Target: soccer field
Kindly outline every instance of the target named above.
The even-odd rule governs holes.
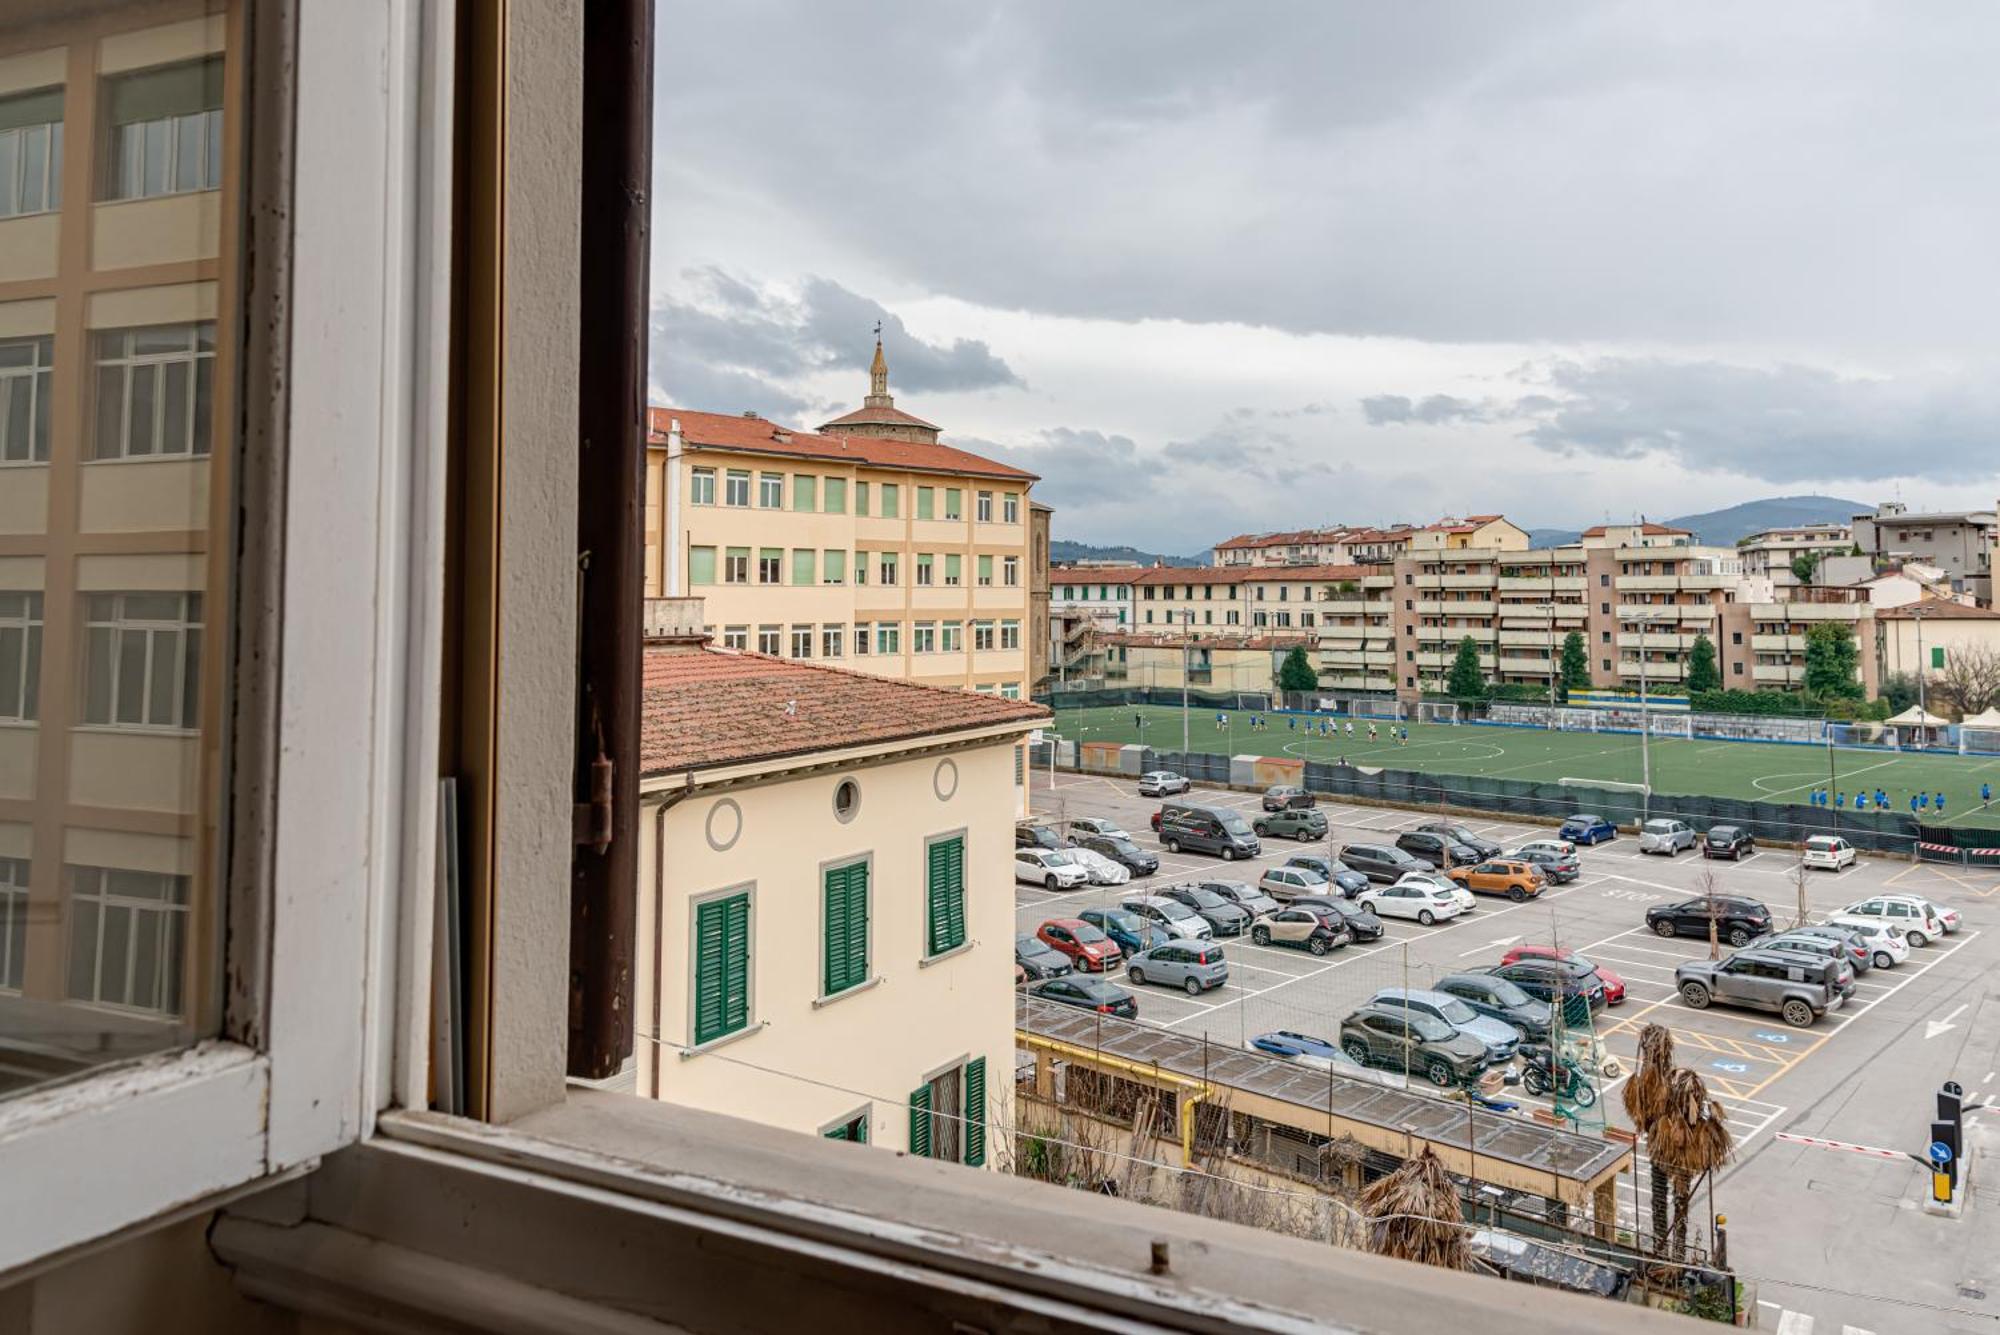
[[[1338,736],[1322,735],[1317,726],[1331,715],[1227,714],[1227,727],[1218,727],[1216,710],[1191,710],[1187,732],[1190,750],[1220,754],[1288,755],[1328,763],[1344,756],[1351,765],[1550,782],[1566,779],[1637,784],[1641,779],[1640,739],[1636,734],[1565,732],[1528,727],[1410,723],[1407,745],[1390,738],[1388,720],[1376,720],[1379,736],[1370,742],[1365,719],[1339,720]],[[1807,804],[1811,790],[1829,786],[1847,794],[1886,792],[1891,810],[1908,814],[1913,793],[1946,794],[1946,824],[2000,827],[2000,804],[1981,810],[1980,784],[1990,784],[2000,797],[2000,757],[1960,757],[1954,754],[1922,753],[1779,743],[1654,737],[1650,747],[1654,792]],[[1142,743],[1160,751],[1180,751],[1184,732],[1179,708],[1129,705],[1057,710],[1054,728],[1065,740]],[[1940,823],[1934,809],[1920,813],[1928,823]],[[1251,719],[1262,718],[1268,726],[1253,729]]]

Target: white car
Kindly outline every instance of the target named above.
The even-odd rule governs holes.
[[[1108,817],[1079,816],[1071,819],[1069,823],[1071,833],[1077,835],[1092,835],[1109,838],[1119,838],[1129,840],[1133,838],[1116,820]]]
[[[1887,922],[1902,929],[1911,947],[1920,948],[1939,938],[1949,930],[1941,914],[1927,901],[1915,896],[1881,895],[1857,902],[1840,911],[1842,915]]]
[[[1903,929],[1880,918],[1851,915],[1835,915],[1829,919],[1827,925],[1843,928],[1853,932],[1863,939],[1870,953],[1870,963],[1877,968],[1887,968],[1903,962],[1909,958],[1911,947]]]
[[[1640,828],[1639,848],[1642,853],[1660,853],[1669,857],[1694,847],[1697,839],[1696,832],[1684,822],[1668,818],[1655,818],[1644,823]]]
[[[1190,782],[1186,777],[1174,771],[1157,771],[1144,774],[1139,778],[1138,793],[1142,796],[1164,796],[1190,791]]]
[[[1477,902],[1471,891],[1442,873],[1426,871],[1404,873],[1395,884],[1416,884],[1430,887],[1455,899],[1463,913],[1476,910]]]
[[[1163,896],[1148,895],[1127,899],[1120,906],[1177,939],[1206,940],[1213,937],[1213,929],[1209,921],[1187,905]]]
[[[1063,851],[1085,870],[1090,885],[1124,885],[1130,880],[1130,872],[1126,867],[1103,855],[1089,849],[1073,848]]]
[[[1555,838],[1542,838],[1523,842],[1517,851],[1523,854],[1531,852],[1545,852],[1567,858],[1576,855],[1576,846],[1572,841]]]
[[[1388,886],[1363,892],[1355,901],[1380,916],[1413,919],[1426,926],[1457,917],[1462,911],[1457,897],[1450,892],[1423,883],[1399,882]]]
[[[1068,889],[1086,884],[1090,876],[1083,865],[1074,859],[1074,850],[1051,850],[1035,848],[1021,848],[1015,850],[1015,878],[1018,883],[1038,884],[1049,890]]]
[[[1829,870],[1837,872],[1855,862],[1857,854],[1853,846],[1842,837],[1823,835],[1810,837],[1805,843],[1802,858],[1803,866]]]

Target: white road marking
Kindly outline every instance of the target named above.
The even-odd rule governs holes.
[[[1815,1322],[1812,1316],[1790,1309],[1784,1309],[1776,1329],[1777,1335],[1811,1335]]]
[[[1924,1035],[1925,1041],[1958,1027],[1953,1022],[1959,1014],[1968,1008],[1969,1003],[1962,1003],[1940,1019],[1927,1021]]]

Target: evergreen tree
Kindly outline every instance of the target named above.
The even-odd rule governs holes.
[[[1317,674],[1304,646],[1294,646],[1281,664],[1278,677],[1278,687],[1285,692],[1310,692],[1316,690],[1319,684]]]
[[[1560,676],[1565,693],[1571,690],[1589,689],[1590,675],[1586,642],[1581,632],[1571,631],[1564,638],[1561,651]]]
[[[1817,551],[1805,551],[1794,556],[1790,564],[1791,573],[1802,584],[1811,584],[1820,565],[1821,553]]]
[[[1836,622],[1822,622],[1812,626],[1806,634],[1804,689],[1808,694],[1826,699],[1859,698],[1863,692],[1858,678],[1859,650],[1851,628]]]
[[[1472,636],[1465,636],[1460,642],[1448,680],[1447,691],[1454,699],[1473,700],[1484,697],[1485,683],[1478,659],[1478,647]]]
[[[1715,646],[1705,634],[1699,634],[1690,647],[1688,655],[1687,687],[1690,693],[1710,691],[1720,687],[1720,679]]]

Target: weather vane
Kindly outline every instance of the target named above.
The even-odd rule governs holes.
[[[874,329],[875,336],[880,339],[882,331],[882,322],[878,319],[875,324]]]

